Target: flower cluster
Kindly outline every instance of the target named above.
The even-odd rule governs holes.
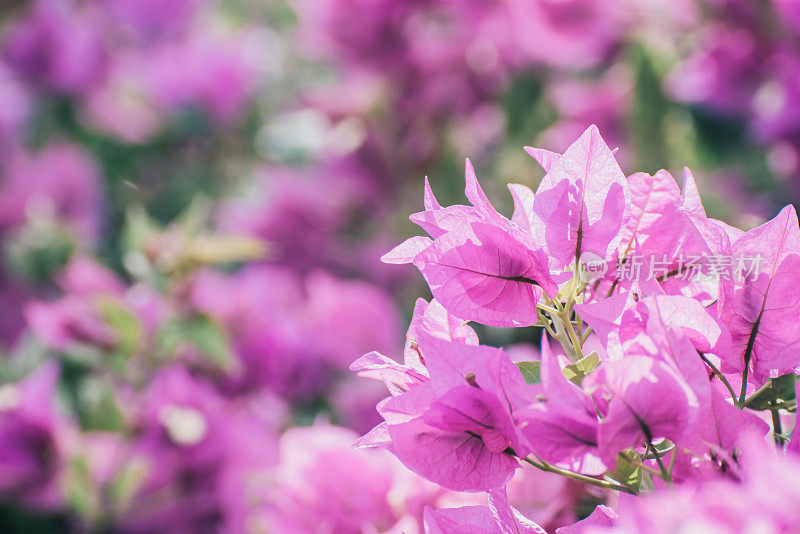
[[[410,217],[429,235],[410,238],[382,258],[388,263],[412,263],[428,282],[434,301],[418,300],[407,336],[403,364],[374,351],[357,360],[350,369],[384,382],[392,395],[376,406],[384,421],[358,441],[360,446],[385,446],[414,472],[449,489],[489,493],[489,507],[430,511],[425,520],[430,532],[461,532],[473,526],[484,532],[541,531],[509,506],[504,489],[520,466],[557,474],[621,494],[618,511],[600,505],[588,519],[562,532],[605,527],[621,531],[672,532],[680,525],[708,525],[715,532],[745,532],[751,524],[771,532],[787,531],[795,510],[790,497],[774,499],[741,522],[726,515],[717,502],[721,493],[742,504],[774,475],[792,496],[799,486],[780,470],[795,473],[797,460],[781,459],[783,444],[797,448],[782,431],[782,414],[795,408],[795,371],[800,365],[800,329],[796,323],[800,300],[800,228],[794,207],[788,206],[766,224],[746,232],[707,216],[691,172],[686,168],[682,191],[669,173],[624,175],[595,125],[590,127],[561,154],[534,148],[525,149],[547,172],[535,193],[521,184],[508,185],[514,200],[514,215],[507,219],[492,207],[467,160],[466,195],[471,205],[441,206],[426,183],[425,210]],[[516,361],[503,349],[481,345],[469,321],[495,327],[542,327],[541,357]],[[760,256],[761,269],[728,277],[694,279],[681,275],[687,253],[702,258]],[[663,257],[653,278],[625,280],[615,268],[586,282],[584,270],[586,255],[618,268],[635,256]],[[770,413],[777,451],[764,452],[763,437],[771,430],[761,414]],[[658,518],[686,502],[693,504],[666,522]],[[752,505],[731,505],[740,515]]]

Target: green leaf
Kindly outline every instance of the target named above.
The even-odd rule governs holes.
[[[145,481],[149,472],[149,468],[148,463],[141,458],[134,458],[125,464],[115,475],[108,489],[108,494],[118,510],[126,510]]]
[[[135,250],[143,250],[150,239],[155,235],[161,232],[161,228],[150,218],[143,206],[134,206],[127,211],[125,215],[125,225],[122,240],[124,248],[128,251]]]
[[[575,383],[580,384],[581,380],[598,367],[601,362],[600,358],[597,352],[593,352],[580,360],[572,364],[565,366],[562,371],[566,378]]]
[[[71,460],[67,474],[65,484],[65,490],[68,504],[70,508],[76,512],[79,517],[88,518],[96,517],[99,507],[99,499],[97,494],[94,490],[91,478],[88,458],[84,455],[75,457]]]
[[[123,372],[127,362],[137,349],[142,338],[142,329],[136,316],[123,307],[114,299],[106,297],[101,297],[96,300],[96,306],[101,316],[116,334],[117,344],[111,359],[112,366],[118,371]]]
[[[123,415],[116,401],[114,392],[110,386],[101,380],[93,377],[87,377],[80,383],[77,394],[78,412],[81,428],[86,431],[93,430],[120,432],[125,429],[125,423]]]
[[[769,410],[777,408],[792,411],[796,411],[796,397],[795,390],[796,376],[790,373],[770,380],[770,386],[747,403],[746,407],[755,411]]]
[[[638,492],[642,484],[643,478],[643,471],[641,459],[639,453],[632,449],[628,449],[619,453],[617,459],[617,464],[615,470],[606,473],[606,476],[612,479],[636,492]]]
[[[515,363],[521,372],[527,384],[541,383],[541,362],[537,361],[524,361]]]
[[[212,363],[224,371],[229,372],[233,367],[235,361],[229,340],[223,328],[208,316],[200,314],[190,318],[175,319],[167,324],[161,334],[161,344],[171,353],[178,351],[183,343],[190,343],[204,356]]]

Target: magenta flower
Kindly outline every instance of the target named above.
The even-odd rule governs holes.
[[[247,36],[246,32],[233,35],[216,35],[207,28],[198,30],[182,41],[168,43],[158,48],[147,64],[147,78],[153,100],[162,109],[172,112],[194,107],[203,111],[214,121],[223,125],[230,125],[239,121],[252,100],[258,81],[258,72],[246,54],[247,48],[244,43]]]
[[[311,272],[306,281],[306,292],[308,296],[308,307],[306,312],[310,323],[309,328],[319,336],[318,347],[333,369],[345,369],[352,360],[354,354],[364,353],[371,348],[385,352],[392,352],[400,346],[401,324],[400,315],[388,294],[376,286],[360,281],[338,279],[323,271]]]
[[[32,301],[25,306],[24,315],[31,332],[51,350],[61,351],[73,348],[77,345],[87,345],[104,350],[114,349],[119,341],[117,333],[102,315],[103,306],[108,304],[119,307],[132,314],[142,328],[142,334],[154,337],[165,316],[166,310],[162,297],[144,286],[125,287],[122,281],[109,269],[86,257],[76,256],[69,263],[59,277],[58,282],[63,294],[59,299],[48,301]]]
[[[72,4],[50,0],[37,0],[28,14],[8,25],[3,41],[2,52],[8,64],[22,77],[46,88],[72,95],[82,95],[102,78],[107,62],[106,47],[97,14],[90,9],[82,9]]]
[[[356,436],[352,431],[334,426],[318,424],[310,427],[290,429],[280,437],[280,464],[275,475],[276,483],[268,491],[267,502],[273,528],[282,532],[306,532],[321,528],[327,532],[360,532],[370,527],[383,530],[393,525],[397,519],[387,496],[395,482],[395,471],[392,457],[381,450],[354,450],[349,448]]]
[[[750,368],[753,372],[748,378],[758,387],[769,377],[791,372],[800,362],[796,351],[800,344],[800,328],[790,312],[800,299],[800,286],[797,282],[797,274],[800,267],[800,229],[796,213],[792,206],[786,206],[776,218],[746,233],[733,244],[731,253],[735,257],[757,258],[759,264],[756,272],[743,272],[741,266],[735,269],[730,280],[725,281],[721,298],[720,316],[730,330],[733,341],[733,350],[724,361],[726,372],[740,372]]]
[[[615,465],[617,453],[625,449],[650,443],[656,438],[666,438],[676,442],[683,438],[688,428],[691,409],[697,407],[697,398],[689,386],[671,366],[652,357],[630,355],[621,360],[607,363],[600,368],[597,375],[592,375],[590,386],[597,387],[596,397],[600,405],[609,404],[599,431],[599,449],[601,457],[607,465]]]
[[[384,256],[383,261],[390,263],[405,263],[411,259],[428,282],[434,296],[455,316],[495,326],[524,326],[534,324],[537,320],[535,308],[543,293],[553,297],[558,290],[551,276],[541,245],[537,245],[529,229],[517,225],[527,220],[516,216],[517,223],[507,219],[496,211],[478,184],[471,164],[467,161],[466,182],[466,194],[473,206],[441,207],[426,184],[426,212],[412,216],[412,220],[428,232],[434,240],[421,237],[411,238]],[[515,197],[523,193],[514,190]]]
[[[425,512],[425,533],[430,534],[458,534],[466,530],[479,534],[545,534],[544,529],[523,516],[509,504],[505,490],[492,490],[488,496],[489,506],[471,506],[433,510],[429,508]]]
[[[121,0],[100,0],[99,4],[104,7],[116,23],[121,23],[133,29],[145,39],[150,39],[181,32],[189,25],[204,0],[173,0],[168,3],[147,0],[132,3]]]
[[[263,512],[263,501],[254,501],[252,496],[263,494],[264,488],[257,480],[267,478],[278,461],[277,429],[285,407],[274,397],[264,396],[248,399],[260,408],[249,406],[245,397],[232,401],[220,396],[209,381],[192,375],[184,367],[172,366],[160,372],[134,403],[137,433],[130,452],[122,457],[136,459],[147,466],[146,477],[127,508],[121,511],[117,520],[121,529],[127,532],[151,532],[165,525],[189,531],[210,527],[222,531],[227,527],[233,531],[251,516],[258,518]]]
[[[571,525],[560,528],[556,530],[556,534],[581,534],[595,531],[595,529],[602,530],[602,527],[612,527],[618,515],[616,511],[608,506],[598,505],[592,513],[586,518]]]
[[[54,361],[47,361],[17,384],[5,384],[0,389],[1,404],[0,411],[0,440],[3,444],[0,460],[0,494],[4,499],[37,509],[54,510],[63,505],[63,497],[60,491],[70,428],[67,419],[56,406],[56,391],[60,370]]]
[[[0,185],[0,231],[16,228],[26,222],[28,218],[51,218],[60,223],[64,223],[78,243],[92,244],[98,239],[101,228],[102,193],[100,173],[94,160],[81,147],[63,142],[53,142],[35,153],[18,151],[0,165],[0,174],[4,179]]]
[[[622,229],[627,225],[630,214],[630,196],[628,184],[611,151],[605,143],[596,127],[592,126],[567,149],[549,169],[537,190],[533,205],[533,211],[541,222],[537,227],[537,237],[539,241],[547,244],[547,251],[558,267],[567,265],[585,253],[591,253],[602,259],[610,258],[620,241]]]
[[[427,334],[420,334],[419,348],[431,378],[412,386],[406,391],[379,404],[378,410],[387,422],[380,427],[382,438],[373,433],[370,442],[385,444],[406,466],[430,480],[454,490],[478,491],[500,487],[510,478],[517,466],[517,461],[512,455],[527,456],[528,447],[515,428],[517,414],[524,406],[535,388],[526,384],[519,370],[502,351],[488,347],[468,345],[446,341]]]
[[[521,429],[524,436],[537,456],[559,467],[564,467],[584,474],[595,475],[603,473],[607,466],[600,460],[598,448],[598,437],[599,423],[595,407],[590,396],[584,393],[581,388],[568,381],[563,374],[556,355],[552,353],[547,338],[543,336],[542,343],[541,376],[542,384],[541,400],[523,410]]]
[[[0,142],[4,146],[8,146],[18,138],[31,110],[30,96],[23,86],[20,80],[16,78],[7,66],[0,62]]]
[[[234,370],[227,386],[234,391],[253,391],[265,387],[281,395],[307,399],[326,387],[324,356],[310,340],[311,325],[301,281],[294,273],[282,268],[258,265],[250,267],[230,276],[208,271],[198,273],[193,283],[193,302],[197,309],[218,319],[227,328],[239,366]]]

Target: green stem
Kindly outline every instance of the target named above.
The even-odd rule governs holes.
[[[593,331],[593,330],[591,326],[587,326],[582,335],[581,340],[582,344],[586,342],[586,341]]]
[[[558,315],[559,311],[552,307],[542,303],[538,303],[537,306],[540,309],[545,311],[550,314],[557,315]]]
[[[769,380],[755,392],[753,394],[746,398],[743,404],[740,408],[747,407],[750,403],[756,399],[767,390],[771,387],[771,380]]]
[[[563,319],[566,326],[568,336],[573,346],[578,359],[583,359],[582,345],[576,334],[576,333],[569,318],[568,311],[567,314]]]
[[[562,319],[561,314],[552,316],[551,319],[555,328],[555,332],[554,337],[559,341],[572,362],[574,362],[580,359],[574,345],[570,339],[567,330],[567,326]]]
[[[627,487],[613,482],[601,480],[596,478],[566,470],[553,466],[540,458],[539,462],[527,457],[522,460],[543,471],[558,474],[565,477],[580,481],[606,489],[610,489],[635,495],[634,491]]]
[[[582,348],[582,344],[577,337],[570,318],[571,312],[571,303],[568,301],[566,305],[562,305],[557,299],[552,301],[556,308],[556,315],[550,315],[557,327],[559,322],[564,328],[556,330],[560,335],[565,333],[568,339],[558,338],[562,345],[570,356],[573,362],[577,361],[583,358]]]
[[[756,337],[764,312],[765,300],[762,304],[761,310],[754,324],[750,334],[744,355],[744,369],[742,377],[741,391],[737,406],[740,410],[746,406],[746,399],[745,401],[747,383],[749,372],[749,366],[751,359]]]
[[[749,363],[748,358],[745,358],[745,366],[742,377],[742,381],[740,393],[738,402],[736,404],[739,409],[743,409],[746,404],[746,392],[749,370]]]
[[[668,472],[669,472],[670,480],[672,475],[676,462],[678,451],[676,448],[673,448],[673,453],[670,460],[670,464]]]
[[[784,442],[784,438],[782,434],[782,425],[778,408],[771,408],[772,419],[773,429],[773,434],[776,444],[782,446]]]
[[[735,404],[737,401],[737,397],[732,386],[725,376],[721,372],[704,354],[699,351],[698,352],[701,358],[705,363],[714,373],[726,387],[730,394]]]
[[[670,474],[665,467],[662,460],[660,455],[652,447],[652,442],[646,443],[645,458],[647,457],[649,452],[652,451],[654,456],[656,460],[661,474],[661,478],[666,482],[668,486],[672,487],[672,482]]]

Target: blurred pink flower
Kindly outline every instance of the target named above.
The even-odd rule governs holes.
[[[95,2],[106,9],[116,23],[120,23],[128,26],[140,35],[142,39],[152,39],[168,34],[178,33],[187,28],[193,20],[200,6],[208,2],[204,0],[138,0],[133,2],[126,0],[95,0]]]
[[[95,243],[99,237],[103,202],[99,171],[93,158],[81,148],[65,142],[52,142],[33,154],[19,148],[8,160],[0,162],[0,231],[7,231],[24,223],[28,218],[40,216],[53,219],[65,225],[72,231],[77,242],[87,244]]]
[[[603,133],[603,137],[612,149],[626,145],[625,123],[630,111],[633,87],[630,73],[621,65],[611,69],[599,79],[591,80],[564,77],[554,80],[547,85],[546,92],[558,112],[560,118],[556,123],[542,133],[538,144],[563,152],[584,130],[586,124],[596,124]],[[621,160],[624,153],[617,156]]]
[[[140,143],[145,141],[157,132],[164,119],[152,100],[147,75],[148,58],[146,53],[138,53],[134,51],[126,54],[117,54],[104,81],[91,89],[82,103],[83,118],[89,126],[129,143]]]
[[[54,510],[63,505],[60,488],[65,449],[69,440],[69,424],[65,416],[59,412],[56,403],[56,393],[59,371],[58,363],[47,361],[19,383],[3,385],[0,389],[0,441],[3,445],[0,449],[0,494],[5,498],[31,507]]]
[[[227,400],[216,392],[211,382],[191,375],[184,367],[172,366],[161,371],[134,405],[139,409],[137,425],[141,430],[129,455],[121,456],[144,461],[148,468],[144,484],[134,497],[127,510],[121,511],[118,521],[123,532],[153,532],[167,525],[179,531],[193,532],[208,529],[242,532],[241,526],[255,510],[253,501],[262,491],[258,480],[264,480],[277,461],[278,456],[276,427],[283,421],[276,414],[284,414],[284,407],[276,398],[267,396]]]
[[[4,154],[18,137],[31,111],[30,96],[21,82],[6,65],[0,62],[0,153]]]
[[[72,95],[81,95],[101,79],[108,59],[100,22],[96,13],[90,9],[83,9],[75,4],[56,0],[37,0],[30,11],[21,18],[9,24],[5,29],[2,51],[8,63],[20,76],[45,88]]]
[[[241,119],[248,106],[252,103],[259,81],[259,74],[255,66],[255,59],[249,56],[252,48],[248,46],[248,40],[253,35],[244,30],[236,34],[224,35],[207,28],[198,28],[183,40],[166,43],[149,52],[144,75],[154,102],[161,108],[169,112],[195,107],[207,113],[211,119],[224,125],[230,125]]]

